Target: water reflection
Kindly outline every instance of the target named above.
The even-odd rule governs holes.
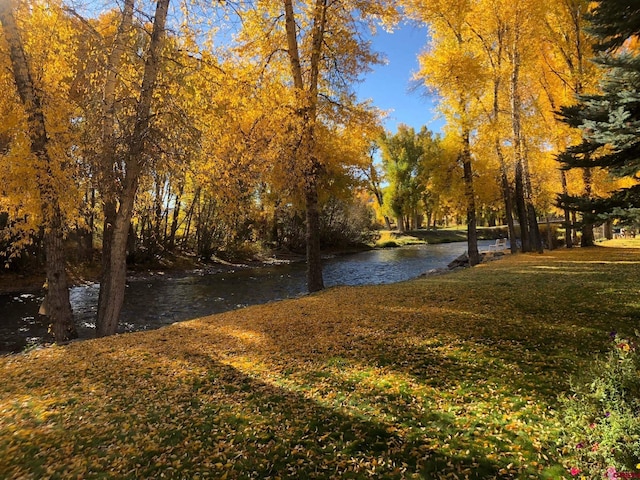
[[[276,300],[290,298],[305,293],[305,264],[290,264],[238,270],[221,274],[207,274],[201,272],[179,275],[154,275],[128,280],[120,326],[120,332],[153,329],[175,322]],[[420,245],[394,249],[375,250],[327,259],[324,263],[325,286],[393,283],[414,278],[431,269],[442,267],[466,250],[466,242],[437,245]],[[42,299],[41,295],[23,294],[19,295],[0,295],[0,352],[19,351],[30,343],[39,343],[48,339],[47,329],[37,312]],[[89,339],[94,333],[99,285],[90,285],[71,288],[70,297],[80,337]],[[487,241],[479,244],[485,249],[493,242]]]

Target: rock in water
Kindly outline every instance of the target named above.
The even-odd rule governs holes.
[[[453,269],[461,267],[468,267],[469,265],[469,259],[467,253],[464,253],[458,257],[448,264],[448,269]]]

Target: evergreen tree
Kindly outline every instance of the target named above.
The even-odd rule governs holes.
[[[589,16],[590,24],[589,31],[596,39],[595,50],[601,53],[595,60],[606,72],[600,86],[600,93],[592,95],[579,95],[577,104],[569,107],[563,107],[559,113],[563,121],[573,127],[581,129],[583,139],[582,143],[570,147],[558,157],[563,169],[599,167],[605,169],[614,177],[638,180],[637,174],[640,170],[640,50],[637,45],[640,34],[640,5],[637,1],[625,0],[601,0]],[[607,198],[563,195],[559,198],[560,205],[582,212],[584,223],[595,223],[610,218],[618,218],[628,222],[640,218],[640,184],[612,192]]]

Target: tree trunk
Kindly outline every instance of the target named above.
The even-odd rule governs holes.
[[[62,214],[56,207],[52,213],[49,227],[45,232],[44,238],[46,261],[47,288],[46,297],[47,314],[50,322],[49,329],[56,342],[67,341],[78,337],[77,331],[74,322],[70,303],[68,285],[67,281],[62,229]]]
[[[125,157],[126,171],[120,200],[113,229],[108,271],[103,274],[105,293],[98,299],[103,303],[98,306],[97,336],[105,336],[115,334],[117,330],[119,317],[124,297],[126,278],[126,254],[128,233],[140,176],[144,165],[143,155],[151,114],[151,105],[159,70],[161,45],[165,30],[165,24],[170,0],[158,0],[144,70],[140,96],[136,111],[136,119]]]
[[[88,222],[88,230],[87,246],[89,250],[87,253],[87,260],[93,260],[94,247],[95,225],[95,217],[96,195],[96,189],[92,187],[90,193],[90,210]]]
[[[572,248],[573,244],[572,241],[572,224],[571,220],[570,211],[568,208],[564,208],[565,237],[565,244],[566,248]],[[564,170],[560,170],[562,191],[565,196],[568,195],[568,189],[567,184],[566,173]]]
[[[529,235],[529,224],[524,195],[524,184],[522,168],[522,164],[518,161],[515,166],[515,198],[518,220],[520,228],[521,252],[531,252],[531,245]]]
[[[99,296],[103,303],[99,307],[99,313],[96,333],[98,337],[113,335],[117,332],[120,313],[124,299],[126,280],[126,257],[129,228],[133,210],[133,205],[137,189],[138,173],[131,171],[131,179],[127,173],[128,181],[123,193],[113,229],[110,248],[110,263],[101,283],[101,293],[104,288],[104,295]]]
[[[402,215],[398,215],[396,220],[397,222],[397,229],[400,233],[404,233],[406,229],[405,227],[404,218]]]
[[[100,159],[98,174],[103,201],[103,211],[104,215],[100,287],[98,302],[96,327],[98,336],[107,335],[106,328],[103,334],[99,334],[101,319],[106,318],[109,303],[113,297],[113,279],[114,273],[111,268],[113,247],[113,237],[117,214],[117,188],[118,181],[113,167],[118,159],[115,134],[116,112],[116,85],[125,48],[126,38],[132,24],[134,0],[125,0],[122,16],[106,66],[106,75],[103,93],[102,155]]]
[[[499,160],[500,166],[501,184],[503,197],[505,208],[505,215],[508,228],[508,232],[510,243],[510,250],[514,255],[517,251],[516,231],[513,216],[513,206],[511,190],[509,183],[506,164],[499,139],[496,139],[495,144],[496,152]]]
[[[179,215],[181,204],[181,198],[183,194],[184,185],[180,185],[180,187],[175,199],[174,205],[174,209],[172,213],[172,220],[171,224],[169,237],[168,242],[168,249],[172,252],[175,248],[176,244],[175,240],[177,231],[179,224]]]
[[[473,183],[473,174],[470,149],[470,132],[466,130],[463,134],[463,149],[462,153],[463,171],[463,176],[465,188],[465,196],[467,208],[467,218],[468,254],[470,267],[476,265],[480,262],[477,241],[477,224],[475,198],[475,193]]]
[[[42,103],[34,84],[10,0],[0,1],[0,22],[3,27],[4,36],[9,47],[9,53],[14,79],[20,99],[27,114],[28,133],[31,143],[31,151],[37,159],[36,170],[36,179],[42,202],[41,207],[43,219],[47,282],[48,288],[46,296],[47,314],[51,323],[50,330],[56,342],[67,341],[78,337],[73,320],[65,268],[66,264],[63,242],[63,217],[56,188],[53,182],[53,163],[48,150],[48,139]]]
[[[520,40],[519,30],[516,29],[512,47],[512,66],[510,84],[511,124],[512,124],[513,142],[516,170],[515,182],[516,186],[516,201],[521,233],[522,251],[527,252],[535,248],[542,253],[542,245],[534,206],[532,201],[531,186],[528,169],[528,165],[522,131],[521,108],[521,100],[519,86],[520,60],[519,44]]]
[[[541,236],[537,218],[537,214],[534,206],[530,198],[527,203],[528,211],[529,227],[532,249],[539,253],[543,253],[542,238]]]
[[[133,256],[135,259],[135,255],[138,250],[137,248],[138,242],[137,228],[134,228],[134,225],[130,218],[128,227],[127,240],[125,254],[125,258],[128,256]]]
[[[199,201],[201,188],[199,187],[195,190],[193,198],[186,215],[185,220],[185,228],[184,233],[181,244],[182,244],[182,248],[186,248],[188,244],[188,239],[190,234],[191,226],[193,219],[196,206]]]
[[[576,41],[576,66],[577,70],[574,82],[574,92],[576,97],[582,94],[584,89],[582,83],[584,74],[585,56],[581,34],[583,30],[582,20],[583,16],[581,13],[579,2],[574,4],[569,4],[575,7],[569,10],[573,21],[573,31]],[[581,230],[581,246],[586,247],[595,246],[595,239],[593,229],[593,217],[589,214],[583,214],[583,222]],[[583,168],[584,192],[585,197],[592,198],[592,168]]]
[[[150,217],[150,252],[154,255],[159,252],[162,241],[161,229],[162,227],[164,211],[163,212],[162,200],[164,196],[164,184],[160,182],[160,179],[156,175],[155,185],[154,208],[153,206],[154,213],[152,219]]]
[[[547,245],[549,250],[553,250],[555,247],[554,248],[554,243],[553,232],[552,232],[550,220],[549,215],[546,215],[547,238]]]
[[[320,215],[318,203],[318,195],[316,183],[307,186],[305,194],[306,206],[306,247],[307,269],[307,284],[309,293],[324,289],[320,244]],[[309,178],[316,178],[312,174]]]
[[[607,220],[604,225],[604,233],[605,239],[609,240],[613,239],[613,229],[612,222],[611,220]]]
[[[297,161],[305,166],[302,170],[304,177],[303,189],[306,209],[306,251],[308,292],[314,292],[324,288],[322,276],[322,265],[320,247],[320,227],[318,197],[318,183],[321,167],[315,154],[315,126],[317,111],[319,73],[322,49],[326,23],[327,0],[316,0],[313,22],[311,29],[311,40],[310,71],[308,85],[306,90],[302,71],[298,46],[297,30],[292,0],[282,0],[285,12],[285,25],[289,59],[294,88],[298,102],[297,115],[302,124],[301,142],[294,152]]]
[[[520,65],[519,42],[519,32],[518,27],[515,28],[512,46],[511,59],[510,92],[511,118],[511,125],[512,129],[515,169],[515,190],[518,219],[520,225],[521,247],[522,252],[527,252],[531,251],[531,244],[529,234],[529,227],[528,212],[525,195],[525,188],[522,141],[520,111],[519,77]],[[518,25],[517,17],[514,24]]]
[[[507,167],[499,137],[495,137],[494,147],[499,160],[502,192],[505,208],[505,215],[508,228],[508,234],[510,242],[510,250],[514,255],[517,251],[517,246],[515,226],[513,216],[513,205],[511,189],[509,183]],[[497,125],[500,113],[500,104],[499,97],[500,93],[501,77],[499,70],[503,59],[503,47],[501,40],[498,45],[498,52],[495,67],[498,71],[495,75],[493,87],[493,110],[492,115],[494,123]]]
[[[97,319],[104,316],[104,310],[107,304],[105,299],[110,297],[109,292],[109,286],[111,283],[109,279],[110,275],[111,256],[113,236],[113,231],[116,219],[116,206],[114,201],[105,200],[103,204],[104,221],[103,226],[103,239],[101,265],[102,268],[100,282],[100,287],[98,299]]]
[[[501,140],[497,133],[499,130],[499,119],[501,114],[500,103],[500,94],[502,90],[501,85],[503,77],[503,67],[505,48],[505,36],[506,30],[500,27],[497,31],[498,36],[496,41],[492,43],[488,42],[482,35],[476,32],[476,34],[488,53],[489,60],[493,71],[493,102],[491,117],[492,129],[496,132],[496,136],[494,140],[494,148],[499,161],[500,169],[500,181],[505,209],[505,218],[508,228],[508,234],[510,242],[511,253],[516,253],[517,249],[516,232],[513,217],[513,202],[511,188],[509,184],[508,174],[508,170],[501,145]],[[516,56],[514,47],[514,62],[515,80],[512,75],[512,81],[517,81]],[[514,89],[512,83],[512,94]]]
[[[530,170],[529,168],[528,153],[526,153],[525,142],[526,144],[524,137],[521,143],[523,151],[522,159],[524,170],[525,201],[526,201],[528,211],[529,229],[532,250],[534,250],[541,254],[543,253],[543,244],[538,222],[537,215],[533,201]]]
[[[583,221],[581,231],[581,247],[590,247],[595,246],[595,239],[593,229],[592,216],[588,213],[583,213]],[[592,196],[592,172],[591,168],[583,168],[584,193],[585,197],[590,199]]]
[[[595,238],[593,228],[593,224],[587,223],[583,223],[581,230],[581,247],[590,247],[595,246]]]

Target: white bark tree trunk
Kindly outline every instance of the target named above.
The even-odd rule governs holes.
[[[143,157],[151,115],[151,106],[160,64],[160,53],[165,32],[165,25],[168,12],[169,0],[158,0],[155,14],[150,42],[146,58],[140,97],[138,101],[134,129],[129,142],[125,159],[126,171],[112,233],[108,271],[103,273],[97,323],[97,336],[114,335],[117,331],[119,317],[124,299],[126,276],[126,253],[129,228],[140,177],[146,164]]]

